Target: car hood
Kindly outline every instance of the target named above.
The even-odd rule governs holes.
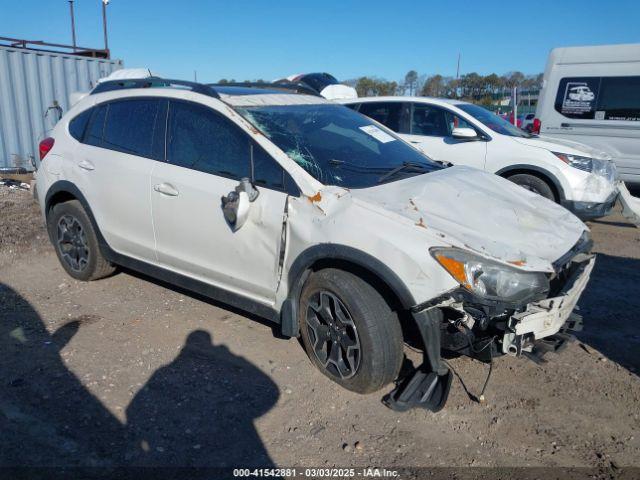
[[[576,217],[566,209],[503,178],[470,167],[456,166],[439,171],[385,184],[372,188],[350,191],[353,198],[403,217],[435,240],[430,246],[439,245],[457,246],[523,269],[533,271],[553,271],[552,263],[571,249],[578,241],[587,227]]]
[[[521,144],[545,149],[550,151],[585,156],[604,160],[608,160],[612,158],[609,154],[581,143],[562,139],[558,139],[544,136],[530,138],[510,137],[515,141]]]

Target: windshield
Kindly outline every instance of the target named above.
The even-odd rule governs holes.
[[[366,117],[344,106],[328,104],[307,105],[268,106],[237,108],[238,112],[242,115],[308,173],[325,185],[335,185],[351,188],[363,188],[441,169],[441,165],[431,160],[417,150],[405,143],[389,130],[375,125]]]
[[[470,115],[495,132],[508,136],[530,138],[536,136],[527,133],[501,117],[479,106],[472,104],[459,104],[455,106]]]

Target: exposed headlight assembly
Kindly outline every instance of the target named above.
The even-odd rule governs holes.
[[[594,158],[556,152],[551,152],[561,160],[571,166],[604,178],[611,182],[616,182],[618,178],[616,167],[612,160],[608,159],[596,159]]]
[[[555,155],[561,160],[571,166],[578,169],[591,173],[593,170],[593,158],[557,152],[551,152]]]
[[[466,289],[479,297],[506,302],[520,302],[531,299],[549,291],[549,281],[546,274],[542,272],[526,272],[491,260],[464,250],[456,248],[444,248],[436,247],[429,251],[439,264],[457,281]]]

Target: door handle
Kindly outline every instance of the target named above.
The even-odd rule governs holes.
[[[154,185],[153,189],[155,191],[168,196],[177,196],[179,195],[179,191],[172,185],[168,183],[162,183]]]
[[[90,171],[94,170],[95,167],[94,166],[90,161],[86,160],[81,160],[78,164],[79,167],[85,170]]]

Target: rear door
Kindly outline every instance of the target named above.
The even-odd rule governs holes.
[[[99,104],[94,107],[80,145],[76,149],[75,181],[87,199],[101,232],[112,249],[127,256],[149,261],[155,260],[155,242],[152,224],[150,197],[148,191],[151,172],[156,161],[162,156],[164,129],[162,106],[158,98],[135,97]]]
[[[473,140],[463,140],[452,138],[451,133],[454,128],[470,128],[480,133],[472,124],[447,109],[434,105],[416,102],[412,104],[411,112],[410,133],[401,136],[418,147],[434,160],[450,162],[454,164],[466,165],[483,169],[485,165],[486,151],[486,142],[480,138]]]
[[[150,190],[157,244],[157,257],[162,265],[176,272],[265,303],[273,302],[278,279],[280,252],[287,196],[284,170],[255,143],[242,129],[220,113],[203,105],[184,101],[172,100],[169,105],[167,140],[167,162],[156,165],[152,174]],[[249,220],[238,230],[232,229],[223,216],[221,198],[234,190],[243,177],[251,178],[260,195],[251,204]]]

